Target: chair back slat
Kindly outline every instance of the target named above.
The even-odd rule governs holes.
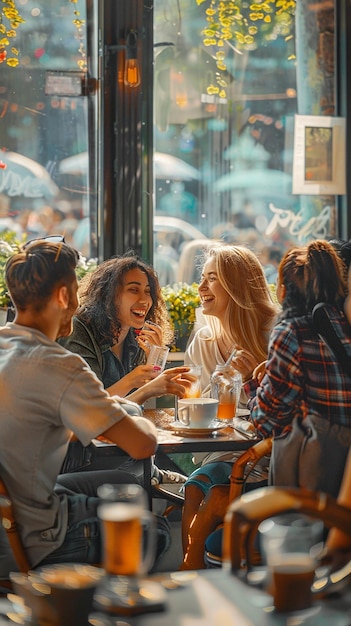
[[[15,560],[20,571],[26,573],[29,571],[30,567],[21,539],[19,535],[14,516],[12,504],[9,494],[2,479],[0,477],[0,521],[5,531]]]

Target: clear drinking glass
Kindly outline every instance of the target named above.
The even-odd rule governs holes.
[[[165,346],[161,346],[151,345],[149,353],[147,359],[147,364],[150,364],[158,368],[160,373],[164,370],[166,363],[169,351],[169,347]]]
[[[300,611],[310,608],[312,603],[312,592],[311,588],[313,581],[318,557],[322,545],[323,521],[314,519],[298,514],[287,514],[267,519],[259,525],[259,534],[264,555],[267,565],[267,590],[272,593],[275,609],[279,612],[289,612]]]
[[[242,382],[241,374],[235,370],[229,365],[217,365],[215,371],[211,377],[211,397],[215,398],[219,401],[217,418],[228,423],[232,422],[237,410],[240,394]]]
[[[201,384],[202,366],[194,365],[187,365],[189,368],[189,372],[187,372],[185,376],[190,375],[192,380],[191,385],[186,391],[184,398],[197,398],[201,397]],[[175,396],[175,420],[179,422],[178,413],[178,396]]]
[[[201,395],[201,384],[202,366],[196,365],[189,365],[189,372],[186,373],[186,377],[189,374],[192,380],[191,385],[186,391],[184,398],[199,398]]]

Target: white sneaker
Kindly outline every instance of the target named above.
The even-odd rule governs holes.
[[[157,474],[159,475],[154,475],[151,479],[151,485],[164,484],[181,484],[185,483],[188,477],[187,476],[171,470],[166,470],[157,468]]]

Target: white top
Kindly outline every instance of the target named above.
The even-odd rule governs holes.
[[[196,332],[185,353],[184,362],[185,365],[202,365],[202,371],[201,383],[202,391],[202,396],[210,396],[210,379],[212,374],[215,370],[217,364],[224,364],[225,362],[219,350],[217,341],[212,339],[207,339],[212,335],[209,326],[203,326]],[[194,462],[204,464],[215,461],[234,461],[238,456],[238,452],[219,452],[194,454],[193,458]],[[248,399],[243,389],[242,392],[239,405],[245,408]]]
[[[195,334],[185,353],[184,362],[185,365],[201,365],[202,367],[201,385],[202,391],[202,395],[205,396],[210,394],[210,378],[215,369],[217,364],[224,364],[225,362],[221,354],[216,340],[208,339],[211,335],[210,327],[206,326],[202,326]]]

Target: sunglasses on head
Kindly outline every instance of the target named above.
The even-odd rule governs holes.
[[[63,235],[49,235],[47,236],[33,239],[27,242],[22,246],[22,250],[24,250],[28,248],[35,243],[42,241],[45,241],[55,243],[65,243],[65,239]]]

